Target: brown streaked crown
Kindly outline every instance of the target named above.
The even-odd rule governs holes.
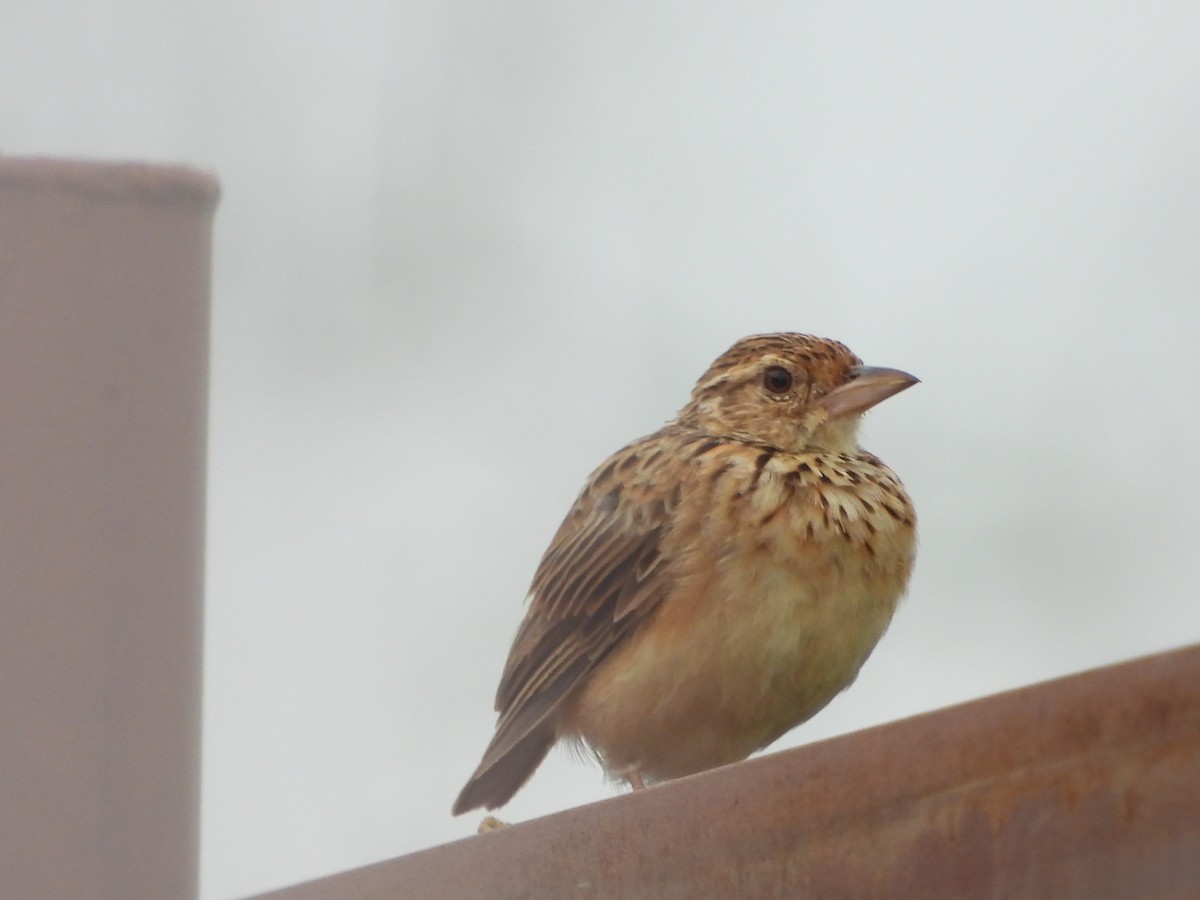
[[[862,361],[841,342],[798,333],[777,333],[745,337],[714,361],[694,387],[691,399],[678,415],[679,424],[710,433],[745,437],[785,449],[797,451],[813,445],[853,443],[853,422],[838,430],[837,436],[821,434],[827,416],[813,403],[837,387],[851,381]]]

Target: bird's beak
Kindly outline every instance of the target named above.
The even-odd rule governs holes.
[[[896,369],[877,367],[860,366],[850,381],[837,387],[816,402],[825,408],[830,420],[862,412],[919,382],[915,376]]]

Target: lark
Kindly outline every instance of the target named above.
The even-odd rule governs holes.
[[[851,683],[885,631],[907,586],[916,554],[916,515],[898,476],[857,442],[863,412],[918,382],[897,369],[868,367],[840,342],[792,332],[746,337],[719,357],[698,381],[686,406],[662,429],[619,450],[592,473],[542,558],[531,585],[529,607],[513,642],[495,699],[499,722],[481,761],[453,805],[453,813],[503,806],[522,787],[557,741],[583,744],[612,778],[638,787],[742,760],[814,715]]]

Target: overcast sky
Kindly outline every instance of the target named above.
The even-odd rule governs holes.
[[[870,414],[863,442],[899,472],[919,507],[922,550],[908,600],[854,688],[777,746],[791,746],[1039,680],[1200,640],[1195,588],[1200,571],[1200,424],[1200,7],[1191,2],[889,3],[245,2],[60,4],[7,0],[0,14],[0,150],[8,154],[183,162],[216,172],[224,186],[215,237],[202,865],[203,897],[222,900],[412,851],[474,832],[478,815],[451,819],[448,807],[491,735],[491,698],[537,560],[588,472],[611,451],[669,419],[710,361],[743,334],[794,329],[842,339],[869,363],[906,368],[924,381]],[[610,795],[598,771],[556,753],[504,813],[517,821]]]

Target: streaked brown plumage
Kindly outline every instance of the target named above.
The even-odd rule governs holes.
[[[613,777],[649,781],[673,778],[743,759],[816,713],[850,683],[886,628],[908,581],[915,555],[915,512],[892,470],[856,444],[862,411],[917,382],[897,370],[867,368],[841,343],[800,334],[773,334],[744,338],[711,365],[674,421],[614,454],[592,474],[544,555],[533,580],[529,610],[516,635],[496,697],[499,719],[494,737],[453,807],[454,813],[506,804],[559,739],[585,742]]]

